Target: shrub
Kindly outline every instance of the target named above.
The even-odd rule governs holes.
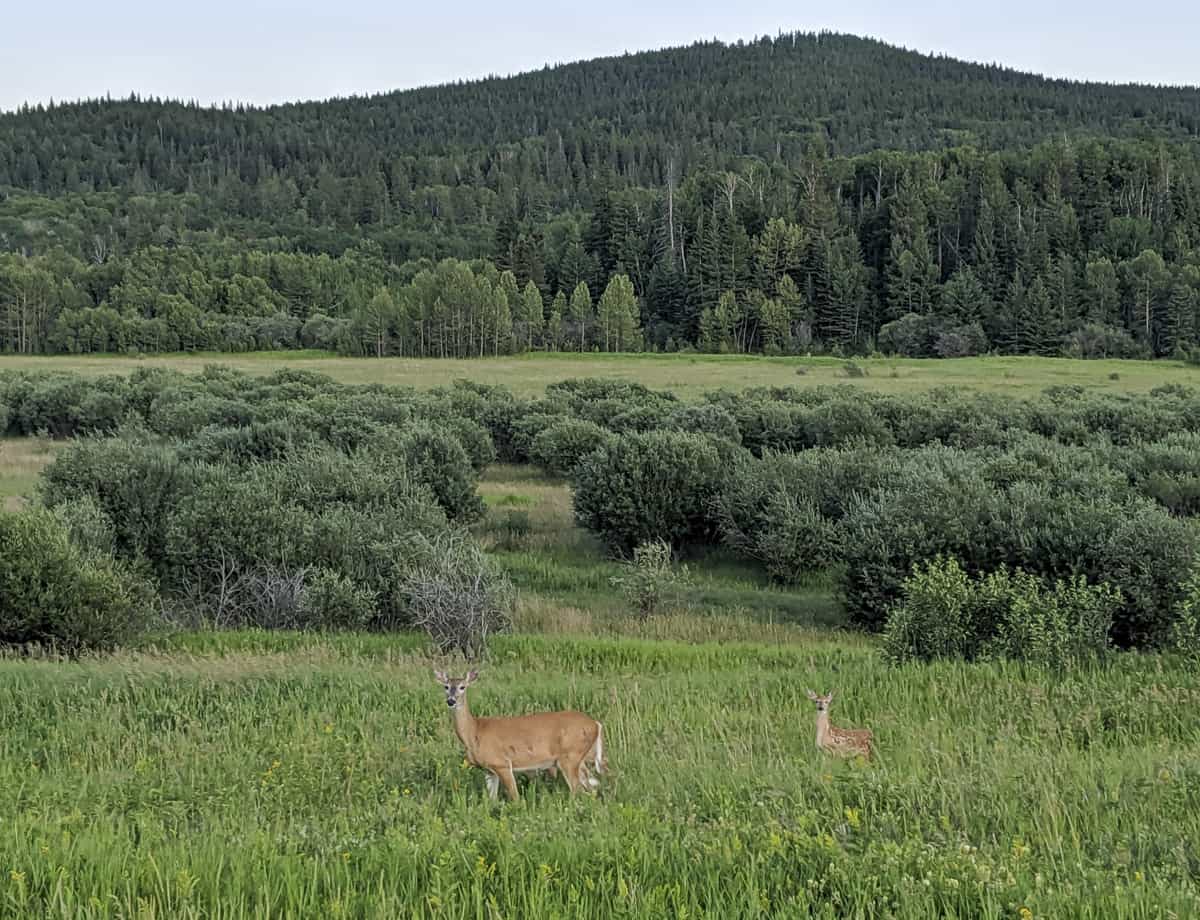
[[[183,462],[175,448],[152,443],[134,434],[123,437],[78,440],[60,452],[42,474],[41,496],[49,508],[90,496],[111,524],[116,555],[130,562],[144,561],[161,577],[167,566],[166,550],[169,522],[180,503],[194,487],[201,472],[196,466]]]
[[[306,575],[300,599],[300,614],[306,628],[335,629],[361,629],[370,625],[375,618],[377,605],[377,598],[374,592],[357,584],[341,573],[325,569],[316,569]]]
[[[934,355],[943,358],[958,358],[979,355],[988,351],[988,340],[985,332],[980,324],[978,322],[948,328],[937,335],[933,348]]]
[[[515,463],[530,463],[533,442],[540,433],[569,418],[570,416],[535,412],[515,420],[512,425],[509,437],[508,454]]]
[[[286,458],[303,446],[314,442],[317,436],[311,429],[297,426],[287,421],[275,420],[253,423],[244,427],[223,427],[215,426],[203,429],[180,449],[181,457],[190,460],[209,463],[247,463],[253,461],[268,461]]]
[[[901,584],[914,565],[941,555],[956,556],[969,573],[983,573],[1009,564],[1046,580],[1082,575],[1092,584],[1107,583],[1119,591],[1123,599],[1113,618],[1112,640],[1122,647],[1154,645],[1165,640],[1197,542],[1196,529],[1144,500],[1063,490],[1048,483],[1019,482],[1007,489],[995,489],[967,464],[966,468],[925,471],[909,468],[901,485],[886,488],[858,502],[842,525],[845,567],[843,587],[847,608],[854,622],[877,628],[901,594]]]
[[[624,552],[648,540],[663,539],[673,546],[709,541],[716,533],[714,502],[723,480],[725,466],[715,441],[701,435],[669,431],[621,435],[589,455],[575,470],[574,514],[581,525],[600,535],[610,547]]]
[[[1193,658],[1200,658],[1200,558],[1194,562],[1188,578],[1184,584],[1176,615],[1168,634],[1166,645],[1172,650]]]
[[[1139,343],[1125,330],[1098,323],[1090,323],[1067,335],[1064,341],[1063,350],[1068,357],[1091,359],[1120,358],[1150,358],[1149,349],[1143,344]]]
[[[853,361],[848,361],[843,366],[843,375],[849,378],[863,378],[869,375],[865,368]]]
[[[4,400],[0,399],[0,436],[4,436],[8,431],[11,416],[9,408],[7,404]]]
[[[973,581],[955,558],[938,558],[916,567],[902,585],[903,602],[890,611],[884,634],[884,654],[890,661],[992,658],[1024,659],[1060,669],[1081,663],[1102,653],[1108,646],[1113,615],[1121,600],[1119,593],[1106,584],[1091,585],[1081,576],[1055,581],[1048,589],[1042,580],[1024,572],[1002,568]]]
[[[718,405],[696,405],[679,407],[670,411],[663,420],[663,427],[674,430],[699,433],[722,438],[740,446],[742,438],[736,419],[730,411]]]
[[[471,661],[485,654],[488,638],[495,633],[507,631],[511,625],[512,588],[493,562],[474,542],[461,532],[449,531],[430,540],[421,540],[422,559],[404,581],[404,590],[410,622],[427,633],[439,652],[445,654],[457,651]]]
[[[150,625],[154,596],[150,588],[111,558],[98,553],[86,553],[72,542],[66,525],[52,514],[39,510],[18,514],[0,514],[0,643],[11,645],[39,644],[69,653],[97,649],[110,649],[136,639]]]
[[[671,593],[687,582],[687,570],[685,566],[673,567],[671,546],[663,540],[654,540],[634,547],[632,561],[624,564],[622,574],[611,578],[610,583],[621,590],[627,600],[637,612],[640,619],[644,620],[657,612]]]
[[[364,450],[371,455],[392,454],[403,459],[408,473],[418,481],[425,484],[451,521],[470,523],[482,517],[485,510],[484,503],[476,491],[476,473],[464,448],[453,434],[438,430],[427,424],[420,424],[401,429],[383,428],[365,441]]]
[[[128,411],[129,387],[123,378],[108,375],[90,380],[79,375],[51,373],[16,376],[8,380],[5,401],[10,405],[11,418],[9,422],[19,434],[30,435],[45,432],[55,438],[66,438],[82,434],[108,432],[120,425]]]
[[[581,461],[600,447],[615,438],[612,433],[598,425],[584,420],[565,419],[537,433],[529,450],[531,461],[553,475],[565,477],[572,475]]]
[[[466,452],[472,467],[478,474],[495,462],[497,455],[491,436],[485,427],[464,417],[452,417],[443,420],[439,426],[457,439]]]
[[[88,556],[114,556],[116,549],[116,543],[114,529],[111,521],[91,495],[84,494],[73,499],[60,503],[53,509],[53,513],[64,526],[72,543]]]

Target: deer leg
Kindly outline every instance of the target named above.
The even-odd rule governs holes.
[[[491,800],[496,800],[498,797],[498,793],[500,782],[500,778],[497,774],[489,772],[486,777],[487,793]]]
[[[577,761],[566,761],[562,759],[558,760],[558,765],[562,770],[563,776],[567,783],[572,794],[578,790],[581,780],[581,774],[584,769],[582,758]]]
[[[512,801],[517,801],[519,797],[515,776],[510,765],[502,770],[499,775],[499,779],[503,784],[508,798]]]

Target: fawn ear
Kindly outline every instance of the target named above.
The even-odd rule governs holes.
[[[818,699],[817,695],[810,689],[806,691],[807,696],[810,700],[815,701]]]
[[[831,688],[826,695],[826,701],[831,702],[833,698],[834,692]]]
[[[479,672],[476,670],[471,670],[468,674],[464,681],[464,686],[468,686],[472,684],[477,680],[479,676]]]
[[[436,679],[443,684],[448,683],[448,679],[446,674],[442,671],[434,669],[434,674]]]

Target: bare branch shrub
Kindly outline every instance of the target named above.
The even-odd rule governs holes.
[[[424,560],[405,578],[404,591],[412,624],[427,633],[440,653],[447,654],[457,651],[469,660],[476,660],[484,654],[489,636],[510,629],[513,594],[511,585],[477,544],[465,532],[453,530],[430,539],[422,538]]]

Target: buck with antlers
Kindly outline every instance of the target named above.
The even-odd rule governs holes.
[[[598,781],[589,774],[588,763],[594,764],[597,773],[604,773],[608,767],[603,752],[603,725],[581,712],[570,711],[537,713],[512,717],[475,718],[469,710],[466,691],[478,679],[478,671],[471,671],[465,678],[452,678],[435,669],[435,676],[445,689],[447,705],[451,708],[455,730],[470,763],[487,771],[487,792],[494,800],[502,783],[510,800],[519,798],[514,774],[547,770],[553,775],[561,771],[573,795],[580,787],[590,791],[599,786]]]
[[[866,729],[844,729],[833,726],[829,720],[829,709],[833,696],[832,689],[825,696],[819,696],[809,689],[806,696],[816,704],[816,746],[822,751],[843,756],[851,756],[860,755],[866,758],[871,757],[873,738],[873,733]]]

